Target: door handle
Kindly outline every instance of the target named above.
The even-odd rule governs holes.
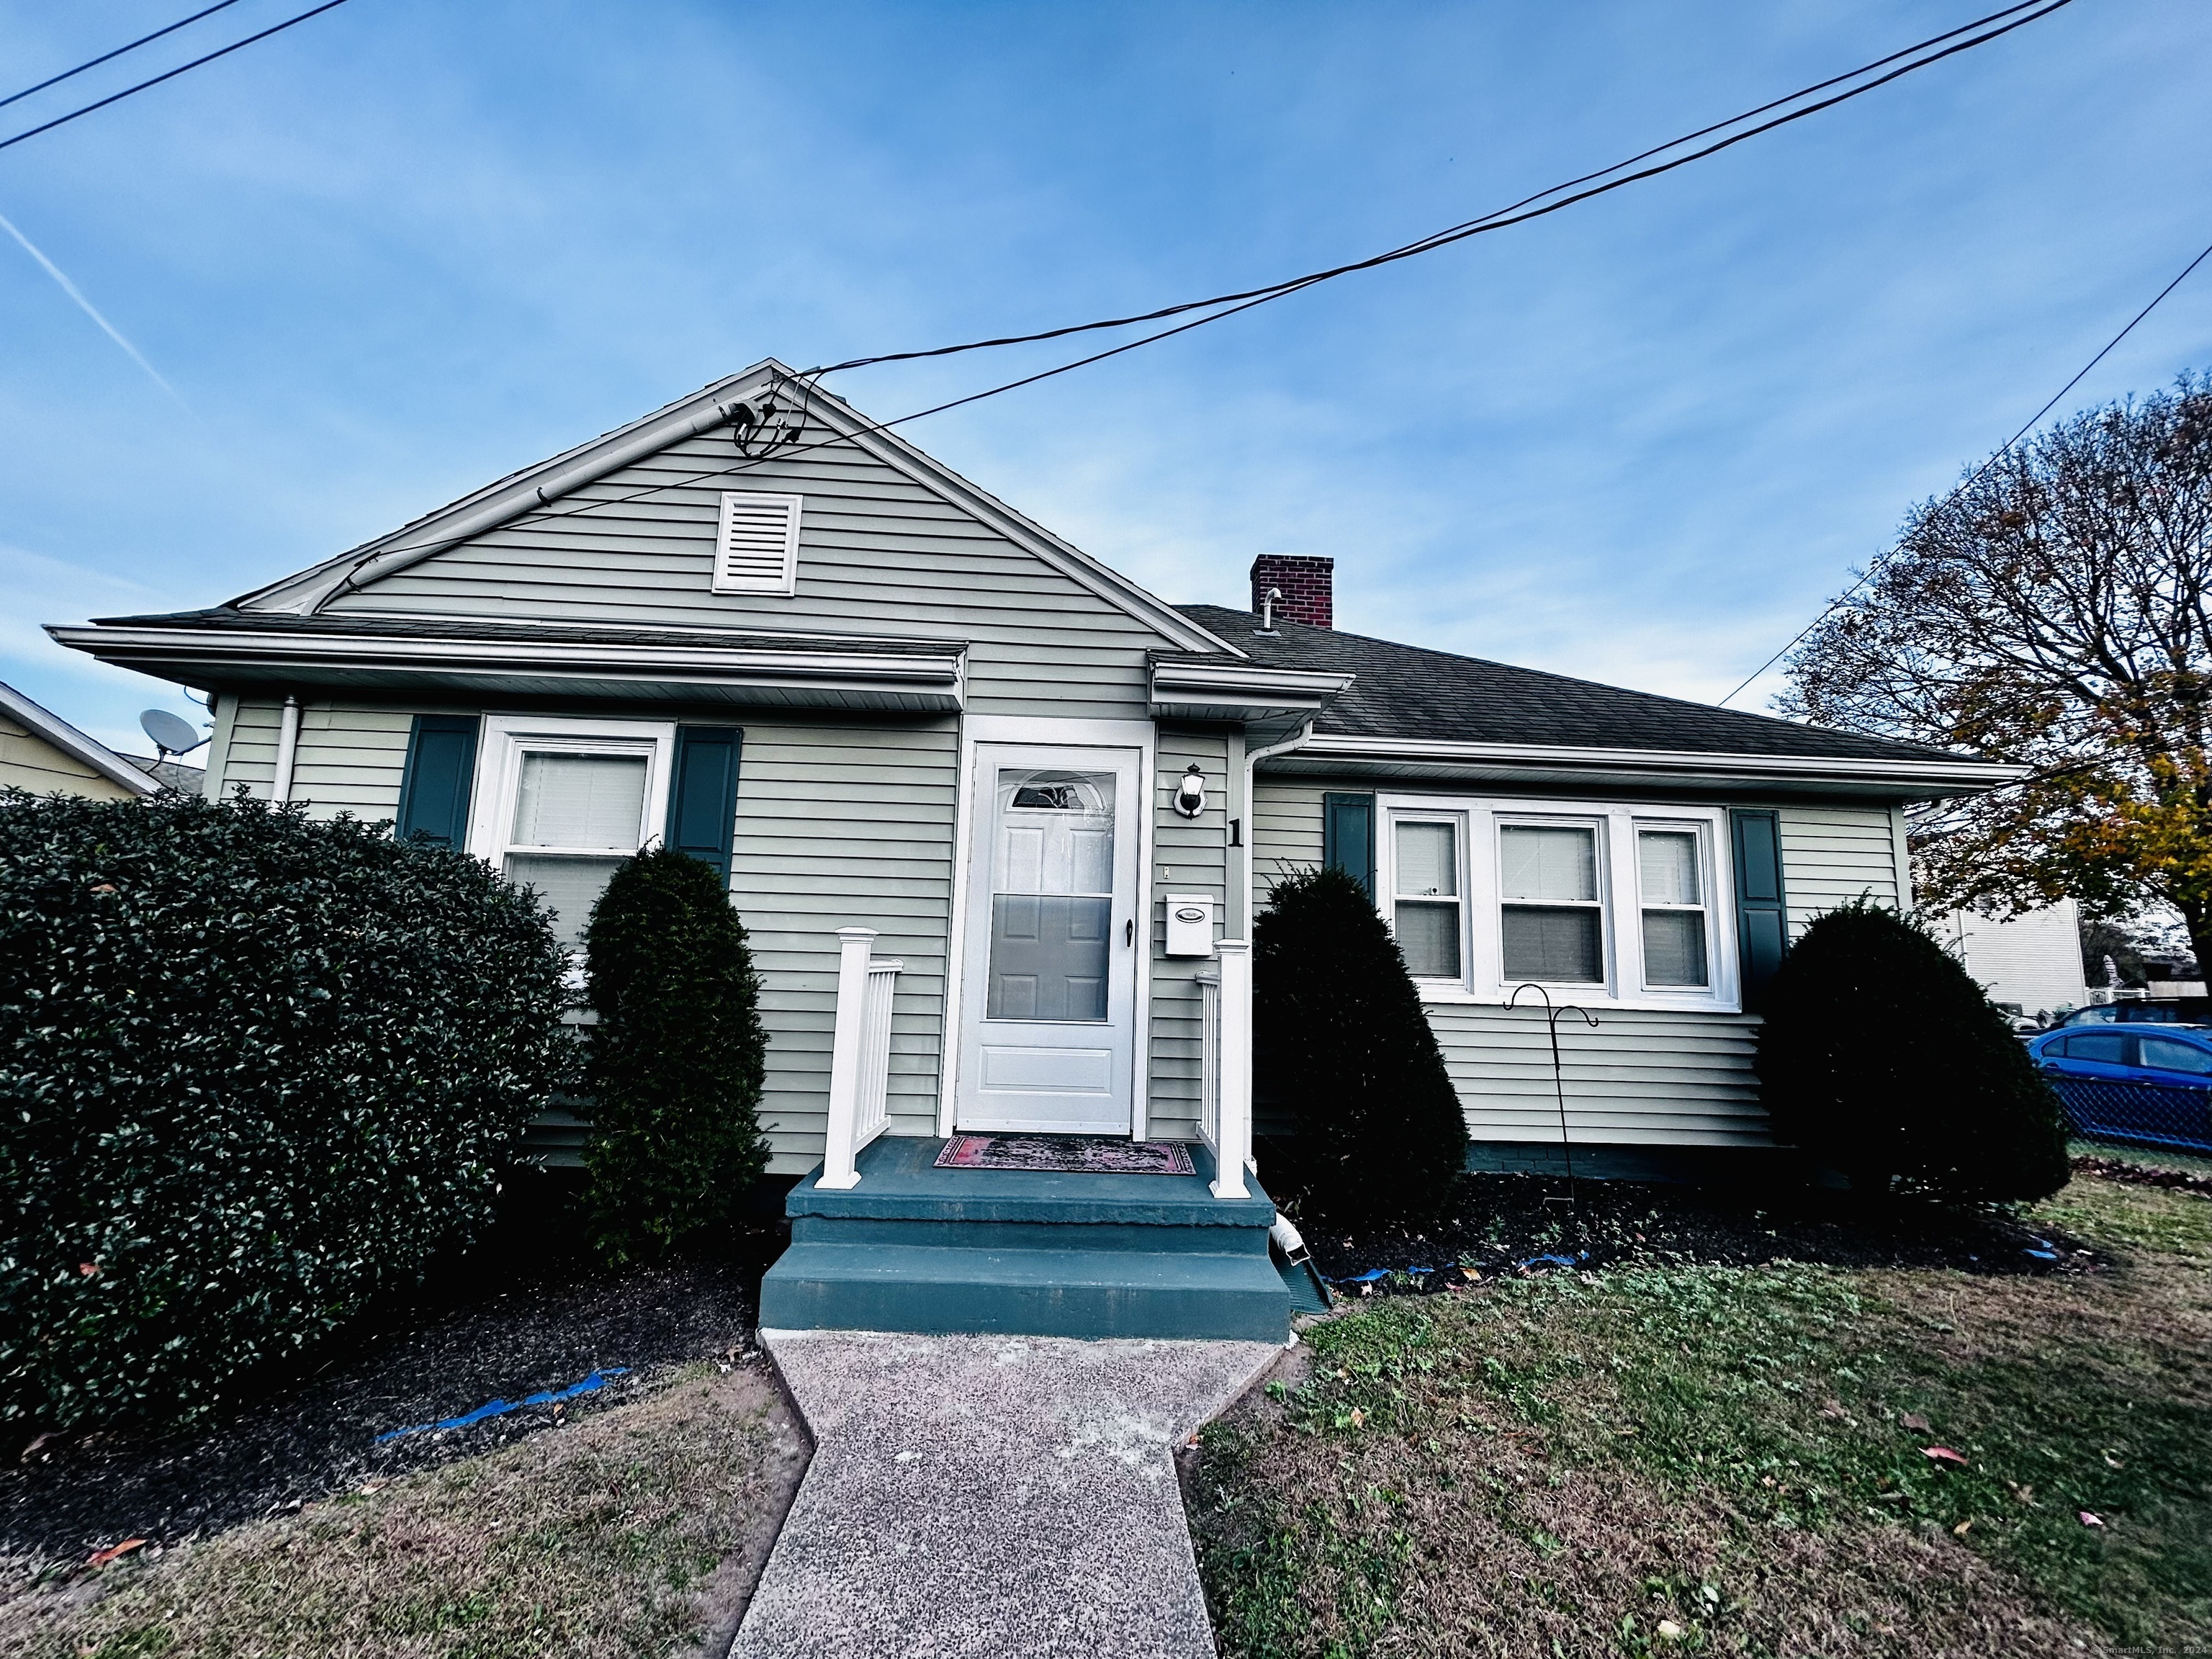
[[[1133,946],[1134,942],[1134,922],[1133,917],[1125,921],[1125,945]]]

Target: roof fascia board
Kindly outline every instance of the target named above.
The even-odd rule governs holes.
[[[9,685],[0,682],[0,708],[52,748],[88,767],[105,778],[137,796],[157,793],[161,784],[98,742]]]
[[[733,683],[856,684],[886,681],[957,689],[964,680],[963,659],[933,653],[747,651],[741,648],[597,644],[532,640],[513,641],[330,635],[270,631],[56,626],[49,630],[58,642],[124,667],[150,662],[218,668],[324,665],[392,671],[536,673],[656,671],[693,678],[708,674]]]
[[[372,542],[230,602],[240,608],[313,615],[342,591],[378,580],[584,487],[662,448],[725,423],[730,409],[772,376],[797,377],[770,358],[629,424],[477,491]],[[1038,526],[825,391],[809,387],[803,396],[807,410],[848,441],[979,519],[1103,600],[1185,649],[1245,654],[1133,583]]]
[[[1933,786],[1970,791],[1992,787],[2027,775],[2030,769],[2009,763],[1775,756],[1711,751],[1585,748],[1560,745],[1444,742],[1318,733],[1300,751],[1301,760],[1328,759],[1442,765],[1524,765],[1577,770],[1662,772],[1745,781],[1833,780],[1917,787]]]
[[[238,608],[313,615],[343,591],[386,576],[566,495],[668,446],[726,423],[730,408],[782,367],[769,360],[614,430],[501,480],[313,568],[230,601]]]

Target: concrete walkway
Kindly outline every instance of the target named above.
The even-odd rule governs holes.
[[[732,1650],[732,1659],[1212,1659],[1215,1653],[1172,1461],[1172,1449],[1240,1395],[1282,1352],[1272,1345],[1245,1342],[1112,1340],[764,1330],[760,1333],[815,1437],[817,1448]]]

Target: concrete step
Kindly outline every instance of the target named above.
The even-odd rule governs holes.
[[[889,1249],[879,1244],[796,1242],[766,1274],[761,1291],[760,1324],[777,1329],[869,1329],[934,1334],[1027,1334],[1074,1337],[1241,1340],[1279,1342],[1288,1336],[1291,1297],[1271,1261],[1263,1254],[957,1247]]]
[[[799,1214],[790,1218],[793,1243],[872,1246],[886,1249],[969,1248],[994,1250],[1054,1250],[1111,1253],[1267,1255],[1269,1234],[1266,1224],[1203,1225],[1176,1222],[1143,1224],[1117,1222],[934,1220]]]

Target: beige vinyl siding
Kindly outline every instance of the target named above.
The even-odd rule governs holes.
[[[1199,894],[1215,901],[1217,939],[1220,938],[1229,885],[1227,823],[1229,739],[1218,733],[1185,732],[1163,728],[1158,741],[1154,798],[1151,988],[1146,1133],[1158,1139],[1194,1139],[1198,1137],[1201,1054],[1200,971],[1218,972],[1218,958],[1169,958],[1164,956],[1167,894]],[[1172,805],[1186,769],[1195,761],[1206,779],[1206,805],[1197,819],[1184,818]]]
[[[1779,830],[1783,851],[1784,894],[1792,938],[1799,936],[1814,916],[1869,894],[1876,902],[1895,906],[1899,901],[1900,816],[1887,805],[1787,805],[1779,808]]]
[[[737,475],[684,482],[729,466],[736,458],[725,433],[684,440],[562,500],[562,508],[667,485],[646,499],[498,529],[332,600],[328,611],[368,611],[616,623],[702,624],[969,641],[969,708],[978,713],[1141,719],[1148,710],[1146,651],[1166,642],[1151,629],[944,498],[848,443],[763,461]],[[721,491],[730,489],[803,495],[797,590],[793,595],[712,592],[712,561]]]
[[[732,897],[751,937],[769,1045],[761,1121],[773,1147],[772,1171],[803,1174],[821,1159],[837,990],[839,927],[876,927],[873,954],[903,962],[895,995],[890,1083],[890,1133],[933,1134],[947,1008],[945,980],[959,756],[957,725],[949,720],[904,726],[799,722],[744,721],[732,864]]]
[[[0,787],[16,787],[37,795],[58,793],[98,799],[133,799],[132,793],[4,715],[0,715]]]

